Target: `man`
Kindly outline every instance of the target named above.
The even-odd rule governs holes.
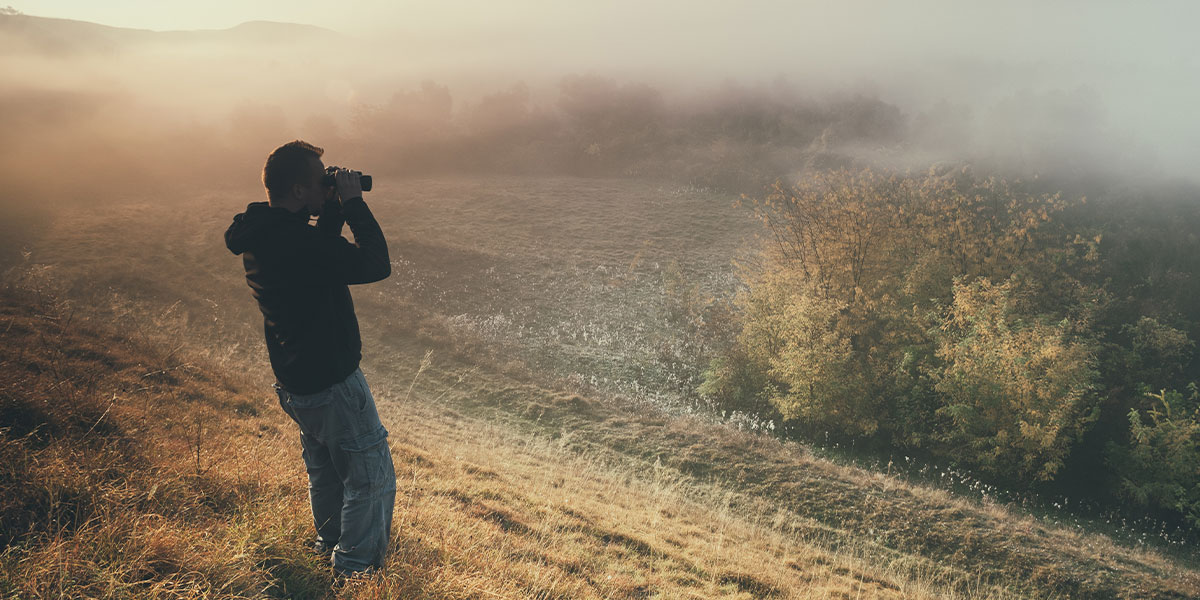
[[[362,197],[360,173],[337,168],[334,187],[323,186],[322,149],[297,139],[276,149],[267,159],[262,176],[269,201],[250,204],[245,212],[236,216],[225,234],[227,248],[243,257],[247,281],[264,317],[264,332],[281,408],[299,425],[304,460],[308,474],[310,500],[317,536],[314,550],[331,555],[335,576],[354,576],[381,568],[391,524],[395,492],[395,476],[385,429],[380,422],[374,401],[359,366],[362,343],[348,285],[376,282],[390,275],[390,261],[383,233]],[[349,224],[355,243],[340,236],[343,223]],[[319,216],[316,227],[309,225],[309,216]]]

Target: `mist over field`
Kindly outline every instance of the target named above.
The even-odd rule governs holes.
[[[335,15],[313,15],[312,26],[250,22],[225,29],[153,32],[7,14],[0,23],[4,177],[24,196],[29,179],[40,193],[87,188],[88,182],[169,181],[219,171],[224,183],[253,186],[261,156],[282,138],[305,137],[377,170],[419,172],[437,167],[568,170],[585,167],[552,163],[562,149],[544,153],[524,147],[530,136],[548,144],[559,142],[590,102],[636,134],[655,124],[694,135],[681,144],[694,148],[737,141],[835,153],[896,166],[922,168],[939,161],[988,162],[1025,177],[1048,174],[1193,177],[1200,127],[1188,111],[1200,102],[1200,66],[1189,48],[1186,27],[1197,10],[1185,2],[1147,8],[1088,3],[1010,3],[988,8],[966,8],[954,2],[852,2],[827,5],[761,2],[732,6],[668,2],[645,7],[629,2],[571,8],[534,2],[500,7],[453,4],[439,10],[350,8]],[[517,167],[502,160],[468,159],[443,144],[447,137],[488,138],[492,153],[530,151]],[[434,165],[413,165],[399,147],[450,151]],[[796,155],[763,167],[765,181],[795,171]],[[363,135],[378,134],[382,112],[398,124],[371,148]],[[668,131],[637,142],[655,153]],[[568,139],[565,150],[586,151],[592,140]],[[597,88],[569,90],[579,77],[599,81]],[[685,167],[667,170],[684,180],[699,178]],[[704,119],[724,120],[716,131],[695,126]],[[788,140],[768,137],[789,126],[797,134]]]
[[[193,506],[157,519],[181,530],[177,546],[146,533],[145,565],[122,572],[88,553],[125,534],[86,528],[63,556],[98,568],[88,590],[191,578],[171,565],[203,564],[211,588],[325,594],[315,566],[290,557],[306,511],[258,491],[302,484],[276,422],[260,312],[220,234],[247,203],[263,201],[262,162],[279,144],[299,138],[325,148],[324,162],[373,174],[376,186],[365,198],[389,241],[391,277],[353,290],[368,377],[407,479],[383,596],[416,597],[688,597],[1193,597],[1200,586],[1200,351],[1200,176],[1193,163],[1200,157],[1200,63],[1191,32],[1200,13],[1193,3],[872,1],[820,2],[392,2],[234,2],[99,5],[52,0],[0,10],[0,358],[0,466],[1,545],[67,511],[21,481],[60,483],[25,466],[48,463],[93,506],[78,519],[129,508],[70,462],[32,460],[76,443],[170,446],[155,468],[172,473],[172,494],[155,499],[159,476],[147,474],[145,506]],[[51,546],[0,552],[0,594],[62,584]],[[287,544],[260,543],[266,526],[234,528],[210,539],[250,548],[231,567],[222,552],[190,543],[192,532],[219,521],[255,523],[282,514]],[[244,478],[240,451],[280,453]],[[203,444],[203,431],[234,422],[220,450]],[[22,446],[41,429],[66,432],[41,449]],[[214,502],[205,494],[236,479],[240,496]],[[42,414],[46,390],[62,388],[71,399]],[[504,556],[476,556],[480,538]]]

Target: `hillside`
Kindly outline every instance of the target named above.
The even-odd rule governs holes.
[[[57,58],[112,54],[141,49],[151,44],[165,45],[210,44],[298,44],[315,40],[326,43],[345,42],[345,37],[331,30],[309,25],[256,21],[221,30],[161,31],[107,26],[91,22],[17,14],[0,14],[0,47],[11,53],[18,54],[24,53]]]
[[[797,447],[637,406],[547,389],[479,365],[467,366],[453,359],[385,356],[398,371],[385,378],[371,367],[399,476],[394,546],[384,575],[340,594],[351,598],[830,598],[1036,597],[1189,598],[1200,592],[1197,573],[1160,554],[1119,547],[1107,539],[1042,522],[995,505],[980,506],[888,477],[830,464]],[[300,551],[310,535],[302,469],[293,429],[271,402],[262,371],[204,357],[182,344],[167,350],[105,328],[63,302],[5,287],[0,324],[1,501],[4,509],[0,591],[5,597],[327,597],[326,569]]]
[[[325,13],[300,3],[204,8],[207,14],[138,15],[139,23],[243,23],[227,29],[155,31],[0,11],[0,318],[0,600],[15,598],[803,598],[1200,598],[1200,196],[1181,108],[1200,97],[1191,56],[1187,20],[1141,7],[1095,21],[1067,10],[915,10],[890,3],[854,8],[638,7],[512,4],[412,11],[382,3]],[[392,551],[382,572],[338,591],[322,561],[306,552],[313,535],[297,430],[276,404],[260,312],[223,237],[232,217],[263,197],[263,157],[292,138],[324,146],[323,161],[375,176],[365,197],[387,240],[391,276],[352,288],[366,373],[390,437],[399,479]]]

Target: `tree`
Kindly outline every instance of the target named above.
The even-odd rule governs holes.
[[[1130,436],[1128,445],[1109,444],[1108,461],[1120,474],[1119,495],[1141,506],[1170,510],[1183,516],[1191,526],[1200,528],[1200,388],[1192,382],[1187,396],[1175,390],[1164,390],[1146,395],[1155,404],[1146,412],[1150,422],[1145,422],[1137,409],[1131,409],[1128,415]]]
[[[894,283],[895,274],[905,260],[911,258],[914,250],[909,244],[916,189],[914,180],[867,170],[857,171],[840,170],[814,175],[786,188],[777,181],[758,208],[758,213],[771,235],[770,256],[782,269],[795,270],[823,299],[843,302],[849,307],[872,301],[881,284]]]
[[[1013,460],[1007,439],[1025,450],[1022,467],[995,467],[998,475],[1051,477],[1086,420],[1074,413],[1037,419],[1014,406],[971,416],[968,388],[1005,384],[1005,378],[1020,371],[1029,386],[1058,385],[1047,394],[1065,393],[1068,405],[1087,404],[1094,364],[1089,344],[1076,334],[1087,325],[1077,306],[1078,283],[1062,270],[1076,257],[1051,218],[1068,204],[1057,195],[1035,195],[1003,180],[975,178],[968,169],[933,170],[917,176],[864,170],[819,172],[789,187],[777,182],[755,207],[768,233],[759,270],[748,277],[741,302],[742,334],[722,369],[710,369],[706,390],[741,389],[718,381],[723,372],[743,382],[764,381],[763,394],[785,418],[808,427],[929,448],[946,443],[983,443],[966,462],[994,465]],[[972,286],[975,282],[1006,281],[1019,273],[1021,305],[990,305],[1001,299]],[[967,328],[967,319],[979,317],[998,322],[1028,322],[1008,337],[983,336]],[[1065,362],[1030,363],[1030,358],[1061,351]],[[1029,394],[1012,402],[1049,404],[1050,398]],[[1010,352],[983,360],[996,343]],[[1016,392],[1012,389],[994,389],[993,397]],[[1074,359],[1081,360],[1078,372],[1068,368]],[[748,376],[743,366],[757,370],[758,376]],[[967,338],[982,345],[959,344]]]
[[[998,285],[983,277],[967,284],[962,278],[954,283],[954,303],[939,333],[938,356],[946,362],[934,386],[943,401],[938,413],[950,419],[942,437],[963,462],[980,466],[987,472],[1012,480],[1051,480],[1058,473],[1073,446],[1100,413],[1095,392],[1098,376],[1094,348],[1087,340],[1074,337],[1067,322],[1049,322],[1021,306],[1022,279],[1015,276]]]
[[[745,349],[747,359],[763,376],[758,379],[766,382],[765,398],[785,420],[798,421],[813,429],[822,429],[861,435],[872,435],[879,429],[875,404],[877,396],[871,393],[869,382],[848,337],[837,329],[837,318],[845,304],[823,296],[813,287],[791,278],[785,273],[768,273],[738,300],[748,317],[739,339],[739,346]],[[737,375],[741,381],[722,384],[715,381],[707,384],[709,390],[757,379],[746,375],[745,370],[731,369],[728,373],[710,372],[710,376]]]

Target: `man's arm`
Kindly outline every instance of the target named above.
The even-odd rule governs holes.
[[[341,236],[342,229],[345,221],[340,202],[335,198],[331,198],[325,203],[316,225],[319,231],[326,235]]]
[[[311,274],[310,279],[319,285],[332,283],[361,284],[382,280],[390,275],[390,259],[385,238],[380,227],[363,199],[359,173],[341,169],[335,175],[340,208],[336,217],[344,218],[354,237],[354,244],[339,235],[325,235],[323,230],[312,256],[305,262]],[[332,228],[335,222],[331,221],[324,227]],[[318,228],[323,227],[319,219]],[[339,233],[341,225],[337,224]]]
[[[309,274],[304,278],[315,285],[326,285],[335,283],[352,284],[364,284],[382,280],[390,275],[390,259],[386,241],[381,229],[367,205],[361,198],[353,198],[342,203],[342,211],[354,237],[353,244],[343,237],[320,234],[316,238],[319,242],[310,248],[312,254],[299,264]]]

